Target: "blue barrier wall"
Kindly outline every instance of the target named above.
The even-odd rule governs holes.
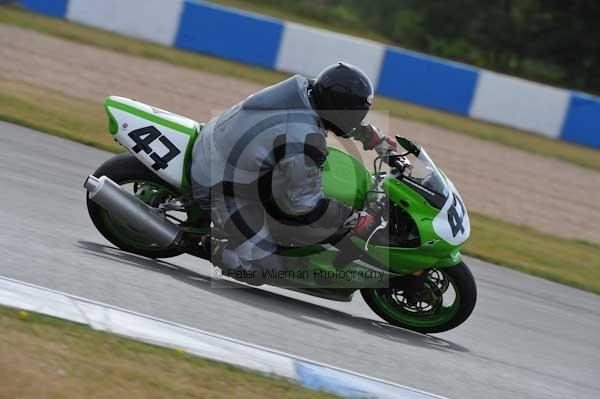
[[[284,25],[279,21],[241,13],[233,12],[224,8],[203,3],[186,1],[179,25],[179,30],[175,42],[175,46],[183,49],[201,52],[250,64],[274,69],[278,53]]]
[[[22,5],[32,11],[43,14],[59,18],[63,18],[65,17],[69,0],[21,0]]]
[[[600,99],[583,93],[572,93],[567,113],[562,130],[561,139],[592,147],[600,148]]]
[[[600,98],[555,88],[388,46],[375,42],[320,30],[193,0],[22,0],[21,4],[32,11],[93,26],[146,40],[221,57],[253,65],[311,76],[315,74],[315,65],[327,58],[349,60],[361,65],[368,71],[379,94],[413,103],[522,129],[551,138],[556,138],[600,149]],[[160,23],[152,23],[158,16]]]
[[[376,91],[382,95],[418,104],[464,115],[468,115],[478,77],[477,69],[467,67],[463,65],[439,61],[433,58],[395,48],[388,48],[385,55]]]

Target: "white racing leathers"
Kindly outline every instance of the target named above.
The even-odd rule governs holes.
[[[321,120],[312,108],[308,97],[309,81],[301,76],[293,76],[287,80],[258,92],[214,118],[204,126],[194,148],[191,171],[195,199],[206,209],[210,208],[215,230],[229,240],[222,260],[214,260],[226,267],[248,269],[256,265],[281,269],[282,265],[276,251],[278,246],[299,246],[330,241],[349,230],[343,226],[353,210],[335,200],[324,198],[322,183],[322,167],[327,155],[325,130]]]

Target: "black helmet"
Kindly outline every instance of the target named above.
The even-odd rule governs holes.
[[[340,62],[324,69],[317,77],[312,86],[310,96],[316,111],[324,122],[325,128],[332,131],[339,136],[348,137],[353,128],[358,127],[370,109],[373,98],[373,88],[368,76],[357,67],[346,63]]]

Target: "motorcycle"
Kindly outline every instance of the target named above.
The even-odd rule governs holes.
[[[390,152],[374,159],[372,174],[357,158],[331,146],[323,171],[324,194],[357,209],[362,209],[367,202],[377,201],[383,208],[381,223],[366,240],[352,236],[339,242],[344,245],[316,244],[300,247],[281,247],[279,254],[289,261],[286,268],[297,273],[286,273],[278,280],[286,282],[285,287],[311,295],[338,301],[351,301],[357,290],[373,311],[390,324],[422,333],[438,333],[457,327],[469,317],[475,306],[477,294],[475,280],[461,256],[460,247],[470,236],[469,216],[460,195],[450,180],[433,162],[424,148],[408,139],[395,136],[404,153]],[[105,109],[109,118],[109,132],[128,152],[112,157],[85,180],[88,212],[97,230],[108,240],[122,250],[150,258],[169,258],[185,253],[210,260],[211,220],[193,200],[190,176],[192,148],[203,127],[201,123],[127,98],[112,96],[105,99]]]

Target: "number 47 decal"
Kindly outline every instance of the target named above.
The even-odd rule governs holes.
[[[132,149],[136,154],[143,150],[146,154],[150,154],[150,158],[155,162],[151,167],[155,170],[164,169],[168,167],[168,163],[181,153],[179,149],[166,137],[157,129],[153,126],[149,126],[132,131],[128,135],[136,144]],[[157,154],[149,145],[157,139],[167,148],[168,152],[162,157]]]
[[[465,211],[464,205],[458,196],[452,193],[453,198],[453,202],[447,212],[448,216],[448,222],[450,226],[453,237],[455,237],[460,233],[465,233],[465,228],[463,224],[464,221]]]

